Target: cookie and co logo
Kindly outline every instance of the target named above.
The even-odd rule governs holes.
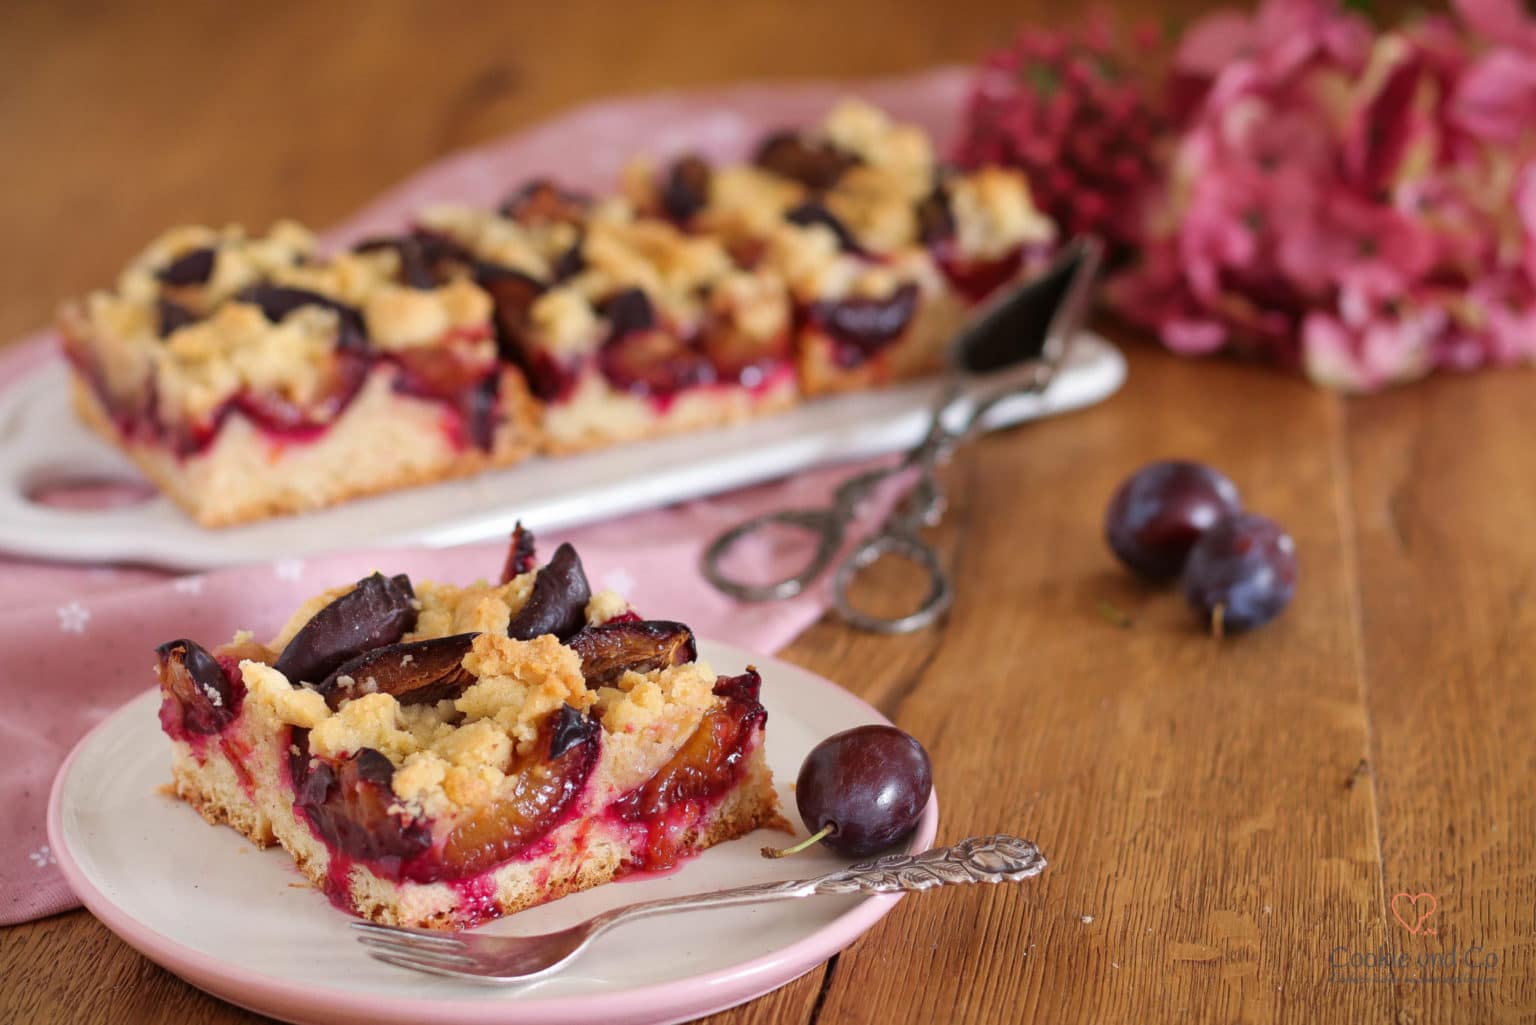
[[[1401,946],[1384,943],[1372,950],[1339,945],[1328,952],[1329,981],[1338,983],[1441,984],[1480,984],[1496,982],[1502,959],[1500,953],[1477,943],[1457,943],[1436,947],[1423,941],[1439,934],[1441,900],[1433,892],[1404,890],[1393,895],[1388,903],[1388,911],[1404,932],[1393,934],[1401,939]]]
[[[1437,935],[1437,930],[1426,924],[1439,908],[1438,899],[1432,893],[1422,892],[1414,894],[1404,891],[1394,895],[1390,903],[1391,915],[1412,935]]]

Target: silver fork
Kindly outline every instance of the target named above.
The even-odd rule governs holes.
[[[645,902],[614,909],[558,932],[532,936],[506,937],[391,927],[365,922],[351,923],[362,935],[359,939],[373,957],[390,964],[428,973],[490,984],[522,982],[554,972],[584,950],[596,936],[621,923],[656,915],[830,894],[888,894],[921,891],[954,884],[1020,881],[1038,875],[1048,863],[1033,842],[1003,834],[967,839],[949,847],[931,849],[916,855],[887,855],[810,879],[778,881],[707,893]]]

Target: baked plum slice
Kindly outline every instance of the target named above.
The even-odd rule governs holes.
[[[663,182],[660,192],[661,206],[668,217],[680,224],[684,224],[707,205],[712,172],[709,163],[702,157],[696,154],[688,154],[680,158],[672,164]]]
[[[781,132],[769,136],[760,145],[754,157],[754,163],[759,167],[803,184],[812,189],[823,190],[830,188],[851,168],[861,162],[858,157],[825,143],[808,141],[795,132]]]
[[[304,403],[297,403],[281,393],[242,391],[232,401],[232,407],[267,432],[280,435],[302,436],[323,430],[346,409],[365,381],[372,360],[358,349],[341,347],[332,355],[332,362],[314,397]]]
[[[389,249],[396,252],[400,260],[399,280],[413,289],[428,290],[444,285],[456,274],[465,272],[475,265],[474,257],[468,249],[447,235],[423,229],[417,229],[407,234],[369,238],[355,245],[353,251],[363,253]]]
[[[507,556],[500,579],[501,584],[506,584],[516,577],[533,570],[536,564],[536,536],[519,521],[515,525],[511,537]]]
[[[818,225],[826,227],[836,236],[840,249],[845,252],[857,255],[863,255],[863,251],[846,225],[819,201],[811,200],[794,207],[785,214],[785,219],[791,223],[803,227]]]
[[[497,798],[458,820],[450,830],[436,858],[424,859],[407,867],[407,877],[419,883],[478,875],[518,855],[558,825],[575,805],[599,756],[600,726],[567,704],[547,718],[539,737],[526,755],[516,756],[507,770],[508,779]]]
[[[426,704],[457,697],[478,678],[462,666],[463,659],[471,650],[478,633],[467,633],[406,643],[394,643],[372,649],[341,664],[315,687],[333,710],[343,701],[373,693],[386,693],[395,697],[400,704]]]
[[[999,258],[988,260],[963,260],[958,255],[953,240],[942,240],[933,247],[934,256],[949,282],[964,298],[973,303],[979,303],[1019,276],[1023,268],[1026,255],[1025,247],[1019,247]]]
[[[591,597],[591,590],[579,556],[568,542],[559,546],[548,563],[539,570],[527,602],[510,620],[506,634],[516,640],[526,640],[552,633],[563,642],[585,626],[585,608]]]
[[[470,350],[466,344],[450,344],[421,349],[407,349],[390,355],[398,370],[392,387],[395,392],[441,403],[458,414],[458,440],[488,452],[493,445],[495,428],[500,423],[500,368],[493,358],[482,358]]]
[[[418,609],[410,579],[404,574],[388,578],[376,572],[317,612],[293,637],[273,665],[292,683],[323,681],[342,664],[367,651],[394,643],[415,627]]]
[[[558,403],[567,400],[574,392],[579,382],[580,366],[579,361],[567,360],[542,350],[534,350],[518,361],[524,368],[531,389],[538,398],[546,402]]]
[[[750,666],[744,675],[718,678],[713,693],[726,699],[706,712],[697,728],[672,758],[650,779],[614,802],[611,810],[621,821],[647,824],[650,833],[638,867],[650,870],[665,869],[675,864],[682,835],[679,829],[670,828],[674,812],[716,796],[738,781],[751,737],[766,724],[767,713],[758,700],[762,677]]]
[[[915,316],[920,298],[918,286],[908,282],[886,298],[858,297],[817,302],[810,307],[810,320],[837,343],[837,358],[843,366],[854,366],[873,356],[901,335]]]
[[[301,753],[290,758],[296,794],[295,805],[318,836],[344,855],[367,862],[376,873],[398,881],[402,865],[427,852],[433,843],[430,824],[399,812],[399,803],[392,789],[394,766],[384,754],[368,747],[338,761],[307,758],[307,732],[295,730],[294,745]]]
[[[248,287],[235,294],[235,300],[256,305],[270,323],[279,323],[296,309],[309,305],[318,306],[336,313],[339,321],[338,347],[343,349],[366,350],[368,346],[365,324],[361,312],[354,307],[309,290],[263,282]]]
[[[181,328],[197,322],[200,318],[198,314],[186,306],[161,296],[157,301],[157,333],[160,338],[165,338]]]
[[[786,363],[792,356],[790,332],[786,330],[771,338],[763,338],[750,334],[738,323],[736,311],[730,308],[711,310],[698,336],[697,345],[712,366],[716,379],[754,387],[762,383],[773,369]],[[786,309],[785,324],[791,321]]]
[[[214,247],[200,247],[185,252],[155,272],[155,277],[163,284],[174,287],[181,287],[201,285],[208,281],[214,269],[217,252]]]
[[[686,389],[715,382],[717,376],[714,366],[706,355],[676,335],[663,330],[648,330],[616,337],[607,343],[598,355],[598,363],[604,375],[615,388],[643,397],[666,398]]]
[[[245,691],[235,659],[227,657],[221,660],[193,641],[179,638],[156,647],[157,673],[161,685],[162,701],[159,715],[163,727],[172,738],[183,739],[189,734],[209,735],[218,733],[239,714]]]
[[[611,621],[603,624],[585,627],[565,643],[582,658],[582,673],[589,687],[611,683],[628,671],[644,673],[671,666],[695,661],[697,657],[696,642],[692,630],[683,623],[668,621]]]
[[[654,306],[645,292],[637,288],[629,288],[617,292],[602,300],[597,307],[599,313],[610,323],[610,340],[620,339],[628,335],[650,331],[657,326],[658,320]]]
[[[918,232],[920,240],[926,245],[933,246],[954,238],[956,226],[949,195],[943,185],[938,185],[917,205],[915,213],[918,223]]]
[[[526,341],[530,322],[530,309],[545,290],[544,283],[526,273],[510,268],[487,263],[478,266],[475,275],[475,282],[491,296],[494,306],[494,318],[505,355],[514,356]]]
[[[578,225],[584,223],[591,203],[590,197],[576,191],[564,189],[548,178],[537,178],[526,183],[506,199],[500,208],[502,215],[526,225],[537,225],[563,222]]]
[[[497,370],[494,360],[473,352],[468,345],[451,343],[424,348],[405,349],[391,355],[390,359],[398,366],[398,373],[393,386],[395,392],[442,401],[456,402]]]
[[[714,380],[714,370],[705,356],[678,336],[662,328],[653,305],[644,292],[637,289],[628,289],[612,295],[599,306],[599,311],[610,324],[609,336],[598,356],[598,364],[605,377],[616,387],[640,395],[664,397],[686,388]]]

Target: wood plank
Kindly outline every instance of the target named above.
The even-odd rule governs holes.
[[[1440,907],[1424,925],[1437,935],[1412,935],[1393,920],[1390,946],[1414,956],[1457,950],[1460,969],[1409,966],[1403,977],[1458,975],[1478,982],[1401,985],[1399,1000],[1415,1021],[1536,1022],[1536,791],[1536,594],[1536,545],[1531,402],[1536,373],[1519,371],[1438,379],[1350,405],[1348,433],[1373,736],[1372,761],[1380,811],[1386,894],[1430,892]]]
[[[945,839],[1006,829],[1037,839],[1054,863],[1042,880],[1024,886],[917,896],[839,960],[822,1012],[823,1021],[1161,1021],[1185,1015],[1212,1021],[1358,1021],[1390,1019],[1392,989],[1325,985],[1329,948],[1385,939],[1371,790],[1343,783],[1367,748],[1358,672],[1348,537],[1340,522],[1342,477],[1328,440],[1339,432],[1339,400],[1263,370],[1227,364],[1192,366],[1135,346],[1129,392],[1098,409],[987,439],[961,458],[973,492],[955,613],[934,660],[898,709],[897,721],[925,742],[934,756]],[[1202,459],[1232,472],[1250,505],[1289,525],[1304,567],[1297,601],[1285,617],[1262,632],[1218,642],[1197,632],[1179,596],[1134,584],[1113,564],[1100,536],[1102,509],[1121,476],[1146,460],[1173,454]],[[1106,598],[1134,617],[1128,631],[1106,623],[1095,609]]]
[[[95,1025],[125,1025],[144,1022],[196,1022],[200,1025],[245,1025],[272,1020],[226,1003],[193,988],[127,946],[85,910],[78,910],[0,931],[0,1022],[44,1025],[91,1022]]]

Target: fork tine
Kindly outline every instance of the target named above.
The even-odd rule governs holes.
[[[467,946],[463,940],[454,936],[430,931],[381,925],[376,923],[359,921],[351,923],[352,928],[369,936],[405,939],[445,949],[462,949]]]
[[[450,978],[487,978],[488,976],[478,973],[463,971],[445,967],[435,964],[397,955],[383,953],[375,950],[369,952],[371,957],[381,962],[394,966]]]
[[[429,948],[414,946],[407,942],[401,942],[373,936],[363,936],[359,942],[370,949],[445,965],[457,965],[471,968],[479,964],[475,959],[461,954]]]

